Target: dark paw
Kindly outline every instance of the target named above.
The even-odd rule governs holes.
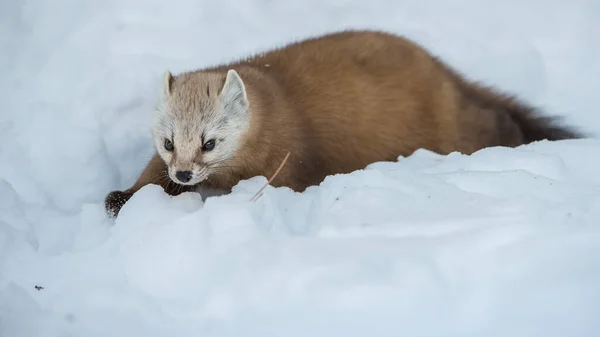
[[[128,192],[118,191],[114,191],[109,193],[105,200],[105,208],[108,214],[112,217],[117,217],[120,210],[126,202],[130,199],[133,194]]]

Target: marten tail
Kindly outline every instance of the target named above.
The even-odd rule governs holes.
[[[511,104],[507,104],[506,110],[508,113],[521,129],[525,143],[528,143],[541,140],[552,140],[550,141],[581,138],[587,137],[581,131],[570,126],[560,123],[560,118],[552,116],[544,116],[538,113],[535,109],[513,101]]]
[[[517,124],[521,131],[523,139],[523,143],[527,144],[535,141],[546,140],[554,141],[559,140],[583,138],[590,137],[577,128],[564,125],[560,122],[561,118],[554,116],[545,116],[534,107],[522,102],[515,97],[498,91],[489,86],[481,85],[483,84],[468,81],[462,76],[445,65],[441,61],[437,60],[459,87],[462,93],[469,101],[474,103],[485,110],[491,110],[503,114],[509,115],[513,121]]]
[[[578,129],[561,123],[561,118],[554,116],[548,116],[544,115],[534,107],[520,101],[515,97],[494,91],[492,88],[479,85],[472,85],[466,91],[470,97],[479,103],[481,107],[492,109],[500,113],[507,113],[519,127],[523,137],[523,143],[527,144],[535,141],[546,140],[555,141],[559,140],[583,138],[587,136]]]

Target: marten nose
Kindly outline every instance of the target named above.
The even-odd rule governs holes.
[[[175,175],[177,179],[183,183],[186,183],[190,181],[193,175],[191,171],[177,171]]]

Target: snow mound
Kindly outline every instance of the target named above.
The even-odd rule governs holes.
[[[376,163],[361,171],[328,177],[321,185],[299,194],[288,189],[268,187],[257,202],[248,201],[266,180],[262,176],[240,183],[232,194],[203,200],[193,192],[170,198],[156,185],[148,185],[131,198],[114,222],[105,215],[100,204],[86,204],[76,220],[80,224],[68,240],[45,231],[40,243],[31,242],[19,220],[22,211],[13,207],[4,209],[0,234],[3,242],[0,315],[5,336],[58,336],[62,333],[91,336],[116,335],[162,336],[166,334],[223,336],[308,335],[463,335],[591,336],[599,332],[600,294],[600,179],[587,168],[600,164],[600,141],[583,140],[557,143],[541,142],[517,149],[489,148],[469,156],[454,154],[444,157],[422,150],[396,163]],[[43,252],[43,247],[63,246],[63,253]]]

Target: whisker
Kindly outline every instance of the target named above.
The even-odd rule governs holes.
[[[243,168],[243,166],[236,166],[224,165],[221,165],[217,166],[210,166],[211,169],[219,169],[223,168],[236,169]]]
[[[220,161],[208,164],[207,166],[212,169],[213,168],[244,168],[244,166],[238,165],[234,165],[228,164],[228,160],[226,159]]]

